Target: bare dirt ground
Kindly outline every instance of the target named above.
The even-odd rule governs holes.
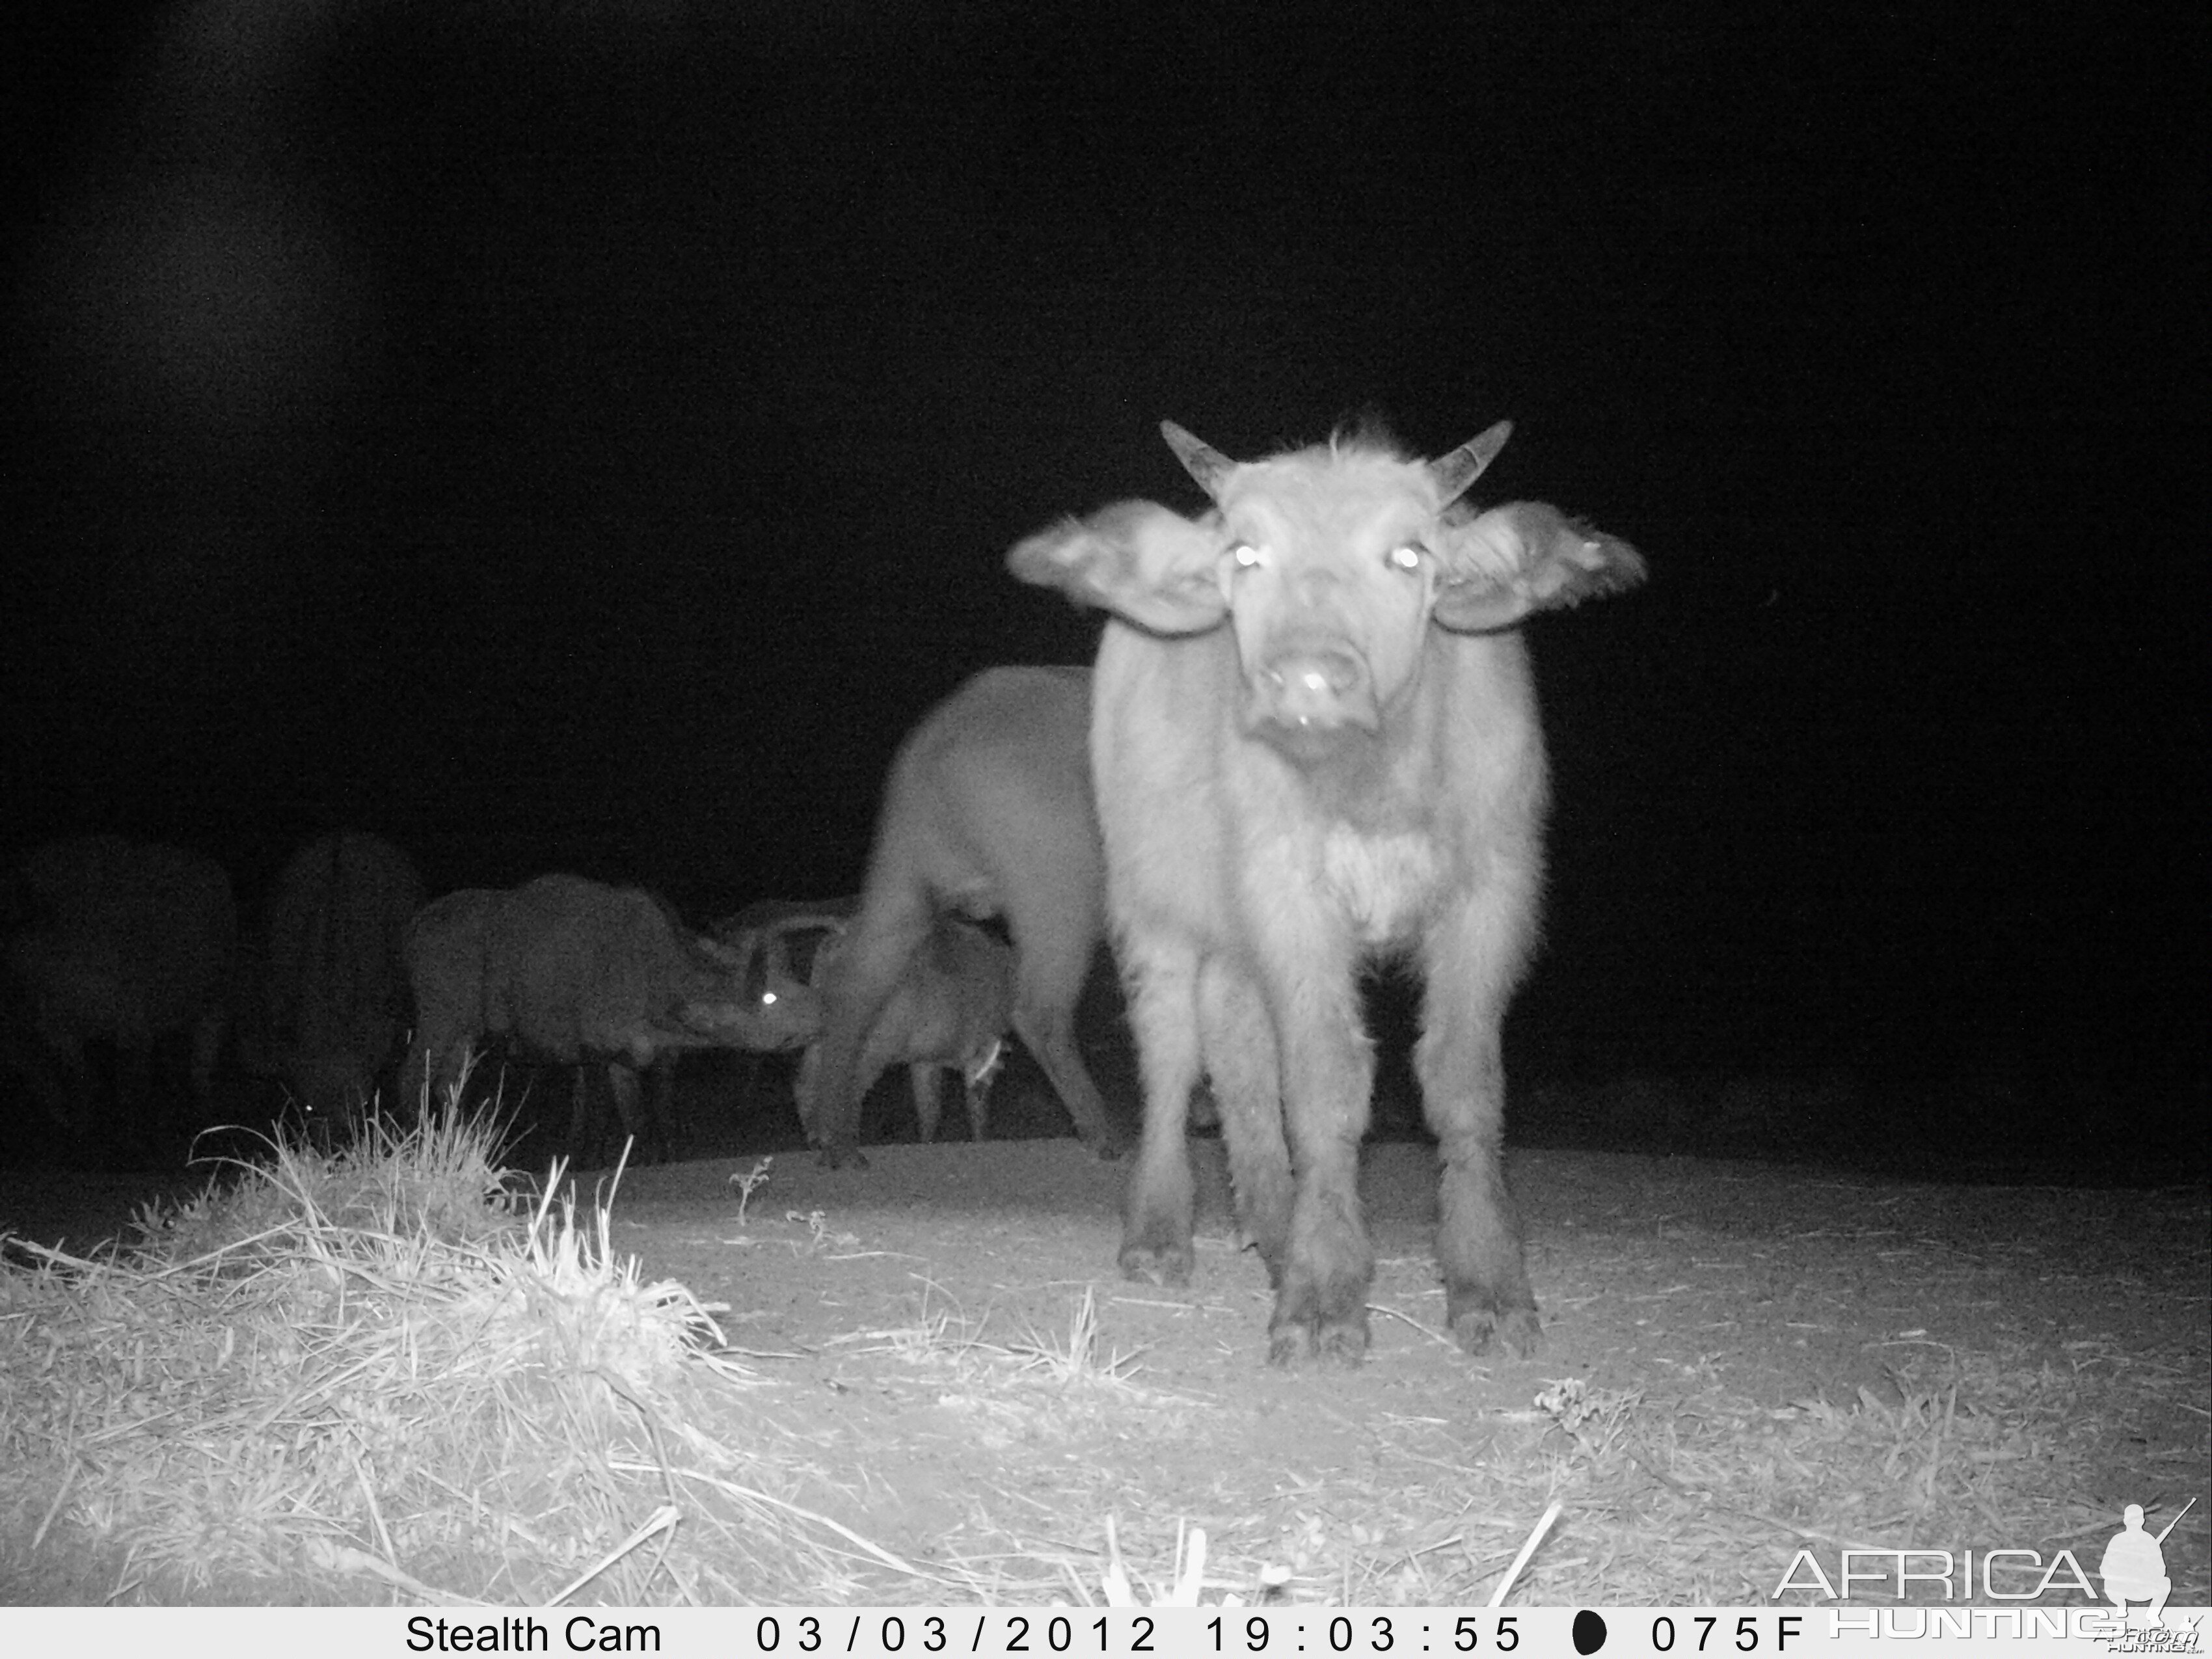
[[[1208,1534],[1207,1595],[1440,1606],[1483,1601],[1550,1498],[1565,1510],[1514,1592],[1524,1603],[1764,1604],[1802,1549],[1832,1579],[1841,1548],[2071,1551],[2091,1575],[2126,1503],[2144,1504],[2154,1531],[2212,1483],[2212,1242],[2202,1188],[2124,1191],[1919,1185],[1748,1163],[1538,1150],[1512,1158],[1547,1340],[1535,1361],[1470,1360],[1444,1342],[1432,1261],[1433,1157],[1419,1144],[1370,1145],[1363,1183],[1379,1256],[1370,1357],[1361,1368],[1267,1369],[1265,1273],[1234,1245],[1218,1143],[1195,1143],[1203,1182],[1198,1274],[1188,1293],[1123,1283],[1114,1273],[1121,1173],[1063,1139],[872,1147],[866,1170],[825,1170],[805,1152],[777,1153],[742,1206],[731,1176],[759,1169],[757,1155],[629,1170],[613,1206],[615,1244],[727,1310],[723,1328],[763,1385],[733,1395],[718,1432],[790,1474],[796,1499],[848,1527],[889,1564],[861,1576],[878,1602],[1099,1598],[1109,1516],[1140,1595],[1170,1581],[1179,1525]],[[47,1238],[118,1219],[135,1183],[46,1173],[0,1183],[0,1227]],[[2176,1606],[2212,1601],[2212,1555],[2201,1501],[2165,1543]],[[2090,1601],[2059,1580],[2051,1600]]]

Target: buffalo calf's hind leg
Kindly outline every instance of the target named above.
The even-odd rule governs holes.
[[[1281,1290],[1289,1249],[1294,1189],[1284,1129],[1274,1032],[1258,987],[1217,960],[1201,968],[1197,992],[1206,1072],[1211,1079],[1225,1143],[1238,1227],[1244,1244],[1257,1251],[1267,1268],[1271,1289]]]
[[[918,1140],[925,1145],[935,1139],[941,1113],[941,1103],[939,1068],[933,1061],[913,1061],[908,1064],[909,1087],[915,1109]]]
[[[1129,1008],[1141,1064],[1145,1103],[1140,1147],[1127,1192],[1120,1267],[1127,1278],[1171,1285],[1186,1285],[1191,1274],[1194,1190],[1187,1139],[1188,1102],[1199,1070],[1194,956],[1175,946],[1149,949],[1130,940],[1125,950]]]
[[[1018,958],[1014,1028],[1053,1084],[1080,1139],[1097,1155],[1107,1160],[1121,1157],[1125,1143],[1082,1059],[1076,1036],[1075,1012],[1089,969],[1097,929],[1094,920],[1049,912],[1042,915],[1019,913],[1008,917]]]

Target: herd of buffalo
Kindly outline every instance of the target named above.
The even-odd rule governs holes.
[[[1522,621],[1642,580],[1634,550],[1536,502],[1475,510],[1463,497],[1508,436],[1504,424],[1431,461],[1369,432],[1239,464],[1168,422],[1164,435],[1208,500],[1196,515],[1131,501],[1053,525],[1012,549],[1011,572],[1108,613],[1095,667],[995,667],[969,679],[908,735],[888,777],[865,883],[857,900],[763,902],[696,930],[653,894],[563,875],[429,899],[407,854],[368,832],[328,834],[298,849],[245,928],[228,878],[199,855],[105,836],[52,843],[22,860],[6,903],[0,1058],[23,1122],[78,1145],[149,1140],[205,1091],[222,1054],[324,1114],[444,1089],[483,1046],[576,1068],[568,1140],[587,1159],[617,1125],[655,1152],[672,1059],[694,1048],[796,1052],[799,1121],[826,1161],[860,1163],[863,1097],[887,1068],[908,1066],[924,1139],[937,1130],[940,1073],[955,1073],[980,1139],[988,1083],[1011,1032],[1042,1067],[1083,1142],[1112,1158],[1125,1138],[1075,1042],[1075,1009],[1095,953],[1109,939],[1127,997],[1144,1095],[1119,1264],[1131,1276],[1180,1285],[1193,1269],[1190,1104],[1203,1081],[1220,1115],[1240,1235],[1265,1263],[1275,1293],[1270,1358],[1360,1358],[1373,1264],[1355,1183],[1376,1072],[1358,988],[1368,964],[1394,958],[1419,971],[1425,992],[1413,1066],[1441,1161],[1437,1249],[1452,1334],[1468,1352],[1532,1352],[1540,1328],[1500,1161],[1504,1094],[1499,1024],[1533,947],[1542,877],[1547,771]]]

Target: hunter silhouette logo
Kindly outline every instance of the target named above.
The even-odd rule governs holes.
[[[2100,1571],[2106,1595],[2124,1620],[2127,1619],[2130,1602],[2148,1602],[2143,1622],[2158,1625],[2172,1587],[2162,1554],[2162,1542],[2197,1500],[2194,1496],[2155,1537],[2143,1531],[2143,1508],[2133,1503],[2124,1506],[2122,1531],[2113,1536],[2101,1559]]]

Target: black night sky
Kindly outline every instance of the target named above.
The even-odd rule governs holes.
[[[1055,515],[1130,495],[1196,505],[1155,423],[1170,416],[1235,456],[1311,439],[1370,409],[1431,454],[1508,417],[1516,434],[1480,494],[1551,500],[1636,543],[1653,573],[1638,593],[1533,624],[1556,782],[1547,949],[1509,1028],[1520,1076],[1850,1066],[1878,1079],[2000,1079],[2043,1110],[2117,1113],[2092,1133],[2203,1109],[2206,1069],[2205,702],[2207,23],[2202,5],[1449,7],[1346,10],[586,0],[417,5],[211,0],[163,9],[21,7],[0,44],[0,499],[8,559],[0,851],[100,828],[176,841],[222,856],[247,900],[307,834],[359,825],[411,849],[435,890],[563,870],[659,886],[699,921],[752,898],[852,891],[891,748],[927,705],[988,663],[1088,660],[1099,624],[1002,572],[1006,547]]]

